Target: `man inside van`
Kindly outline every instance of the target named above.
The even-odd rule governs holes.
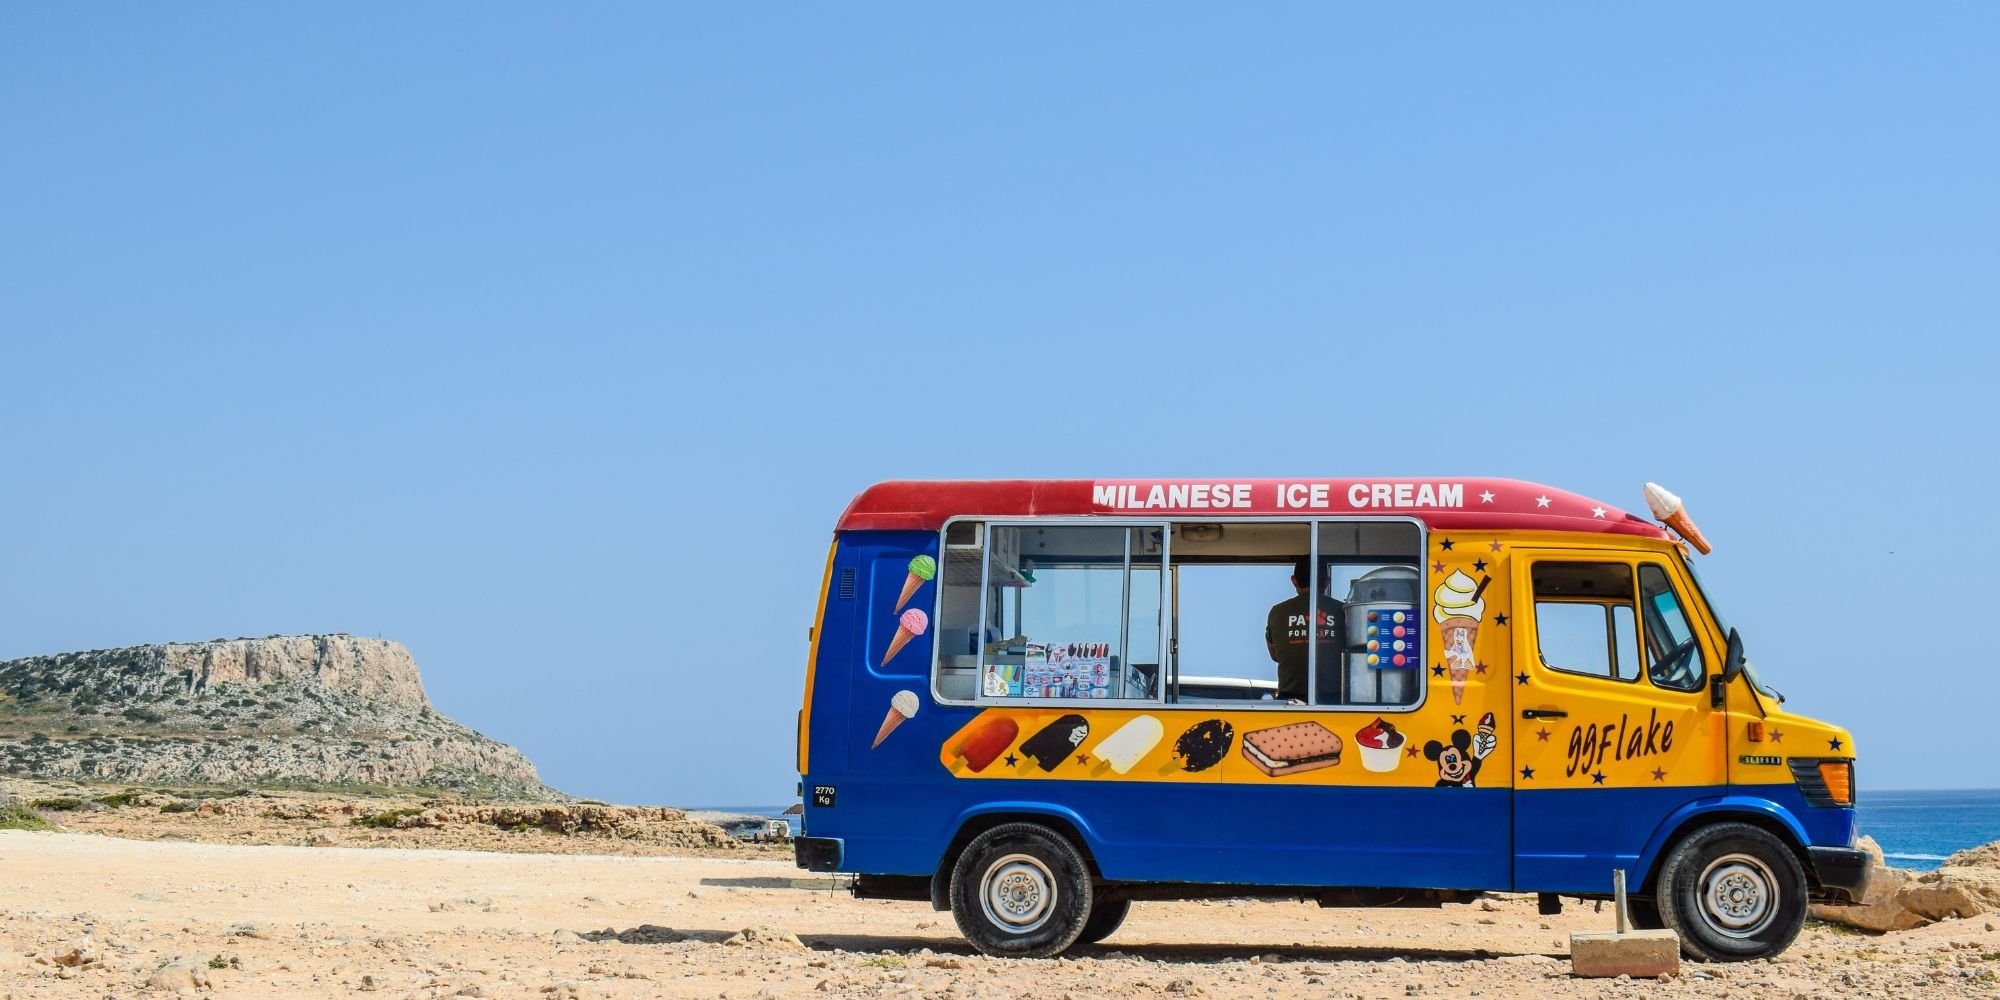
[[[1296,595],[1273,606],[1267,616],[1266,635],[1267,651],[1277,666],[1277,700],[1306,702],[1308,682],[1308,637],[1314,632],[1309,623],[1313,616],[1310,589],[1310,559],[1302,556],[1293,564],[1291,580]],[[1339,633],[1345,618],[1342,602],[1323,597],[1320,601],[1320,703],[1339,703],[1339,683],[1344,674]]]

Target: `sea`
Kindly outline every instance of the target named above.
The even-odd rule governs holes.
[[[1862,788],[1858,805],[1859,832],[1873,837],[1883,849],[1886,861],[1894,867],[1924,871],[1936,869],[1951,853],[2000,840],[2000,790],[1882,791]],[[798,833],[798,816],[783,816],[784,806],[716,806],[715,810],[790,820],[794,833]]]

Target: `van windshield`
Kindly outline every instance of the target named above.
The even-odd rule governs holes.
[[[1719,630],[1726,636],[1730,630],[1715,601],[1708,594],[1708,586],[1702,579],[1692,560],[1682,559],[1681,563],[1695,584],[1717,625]],[[1746,654],[1743,669],[1744,676],[1755,690],[1782,703],[1784,699],[1783,695],[1763,681]]]

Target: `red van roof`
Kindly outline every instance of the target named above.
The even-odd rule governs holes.
[[[1666,531],[1651,521],[1573,493],[1519,480],[1480,478],[1359,478],[1351,479],[1247,479],[894,481],[875,484],[859,494],[842,514],[836,530],[938,530],[949,517],[992,517],[1116,515],[1147,517],[1183,517],[1376,515],[1414,517],[1437,530],[1532,530],[1613,533],[1667,539]]]

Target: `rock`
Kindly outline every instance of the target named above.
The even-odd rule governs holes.
[[[358,986],[358,990],[366,992],[373,992],[380,990],[380,984],[376,978],[371,974],[365,974],[360,979]]]
[[[1869,855],[1873,862],[1873,866],[1878,868],[1887,867],[1883,851],[1879,845],[1872,837],[1864,835],[1857,838],[1855,846]]]
[[[1908,883],[1911,873],[1901,869],[1877,867],[1872,870],[1867,893],[1862,901],[1852,905],[1812,904],[1810,914],[1818,919],[1878,933],[1911,929],[1929,922],[1927,918],[1908,912],[1897,899],[1897,894]]]
[[[330,829],[321,828],[313,831],[310,836],[310,845],[318,847],[333,846],[338,843],[335,834]]]
[[[205,968],[188,962],[174,962],[154,971],[146,980],[145,989],[169,992],[194,991],[209,988],[211,984]]]
[[[1896,895],[1895,902],[1908,911],[1932,921],[1950,918],[1968,918],[1984,912],[1986,907],[1965,886],[1945,879],[1932,883],[1927,883],[1921,880],[1904,886]]]
[[[755,946],[785,949],[804,950],[806,946],[794,933],[762,924],[746,928],[725,940],[723,944],[731,946]]]

